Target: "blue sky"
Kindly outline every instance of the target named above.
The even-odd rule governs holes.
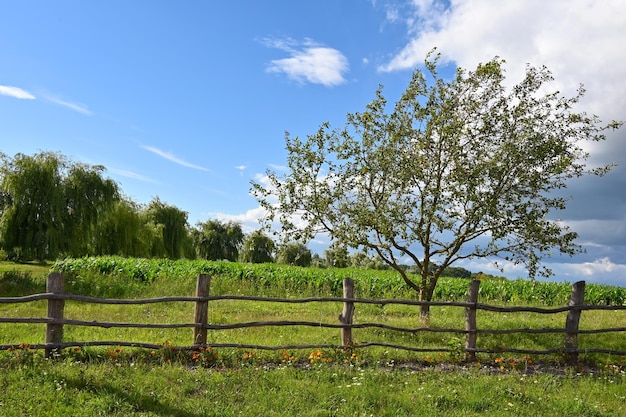
[[[579,83],[584,83],[588,92],[582,105],[605,120],[626,118],[626,52],[626,4],[619,0],[592,1],[574,0],[507,2],[492,0],[445,1],[417,0],[331,0],[129,1],[0,1],[0,152],[32,154],[42,150],[59,151],[75,161],[106,165],[108,175],[119,183],[124,193],[139,203],[147,203],[155,196],[188,212],[190,224],[214,218],[240,221],[247,232],[256,229],[262,212],[249,192],[251,180],[263,181],[264,171],[285,166],[284,132],[305,138],[327,120],[334,126],[343,126],[346,113],[359,111],[373,99],[376,86],[383,83],[387,99],[395,101],[430,49],[437,46],[450,66],[472,67],[497,55],[505,59],[511,83],[518,81],[526,64],[547,65],[555,74],[556,86],[569,95]],[[590,147],[591,163],[616,162],[621,165],[605,178],[574,182],[569,191],[574,199],[561,218],[579,232],[588,254],[572,258],[559,258],[549,261],[560,279],[610,282],[626,285],[626,261],[625,130],[610,135],[607,142]],[[485,261],[465,264],[470,270],[496,271]],[[525,272],[508,265],[507,277],[525,276]],[[310,247],[321,252],[325,242],[323,236]]]

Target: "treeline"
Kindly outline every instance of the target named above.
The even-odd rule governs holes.
[[[155,197],[147,204],[140,204],[123,195],[117,183],[105,177],[106,167],[74,162],[62,154],[51,152],[41,152],[34,155],[18,154],[11,158],[0,153],[0,246],[4,258],[15,261],[48,260],[71,257],[115,255],[124,257],[151,258],[223,260],[257,263],[273,262],[290,265],[320,267],[356,267],[379,270],[388,268],[381,260],[362,252],[351,253],[343,246],[334,243],[320,255],[312,253],[305,244],[294,242],[278,244],[261,230],[244,235],[240,223],[224,222],[214,219],[192,225],[188,221],[188,213]],[[469,278],[472,273],[462,268],[450,268],[446,276]]]

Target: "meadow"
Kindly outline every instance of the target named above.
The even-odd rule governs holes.
[[[286,350],[270,351],[233,348],[178,351],[173,346],[191,344],[191,329],[115,329],[66,327],[64,340],[130,340],[160,343],[161,349],[110,347],[69,348],[48,359],[28,345],[42,342],[45,333],[43,324],[0,324],[0,344],[22,342],[21,348],[0,352],[0,384],[5,388],[0,395],[0,415],[148,416],[275,415],[295,416],[396,415],[472,416],[476,415],[529,416],[604,416],[623,415],[626,411],[625,358],[607,355],[583,355],[579,365],[567,368],[559,355],[531,357],[527,355],[501,354],[479,355],[476,361],[466,362],[455,348],[443,353],[422,353],[380,348]],[[415,298],[393,272],[352,269],[310,269],[271,264],[255,265],[221,262],[142,260],[108,257],[66,260],[50,265],[0,264],[0,295],[16,296],[45,292],[45,277],[51,269],[66,274],[66,292],[109,298],[142,298],[169,295],[193,295],[197,273],[212,274],[211,295],[232,294],[287,297],[340,296],[343,277],[355,278],[358,298]],[[332,322],[341,310],[341,303],[285,304],[227,300],[210,303],[210,323],[262,320],[316,320]],[[109,321],[169,323],[189,322],[193,317],[193,303],[176,303],[130,306],[66,303],[66,318]],[[482,281],[480,301],[508,305],[558,306],[567,304],[571,288],[566,284],[519,281]],[[339,331],[334,329],[287,327],[239,329],[209,333],[209,343],[240,341],[263,345],[318,343],[339,344]],[[354,338],[433,347],[459,347],[459,335],[443,333],[394,334],[380,329],[354,329]],[[357,305],[356,321],[375,321],[414,327],[419,316],[415,306]],[[509,314],[504,321],[502,315],[480,311],[479,322],[491,328],[562,326],[565,315]],[[484,335],[486,345],[543,348],[562,342],[562,335]],[[626,326],[626,313],[610,311],[583,312],[581,328]],[[623,304],[626,291],[622,288],[588,285],[586,301],[601,304]],[[444,306],[432,308],[431,327],[463,327],[464,309]],[[0,304],[0,317],[44,317],[47,303],[39,301],[25,304]],[[443,278],[435,296],[437,300],[464,301],[467,288],[467,280]],[[581,335],[581,348],[600,343],[619,349],[626,349],[623,336],[607,335]]]

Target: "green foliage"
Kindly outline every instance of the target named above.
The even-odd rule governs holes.
[[[148,284],[159,278],[171,281],[193,282],[198,275],[203,273],[213,275],[216,286],[221,281],[243,288],[248,288],[251,294],[266,293],[270,291],[286,294],[309,294],[342,296],[342,279],[349,277],[354,279],[356,296],[364,298],[412,298],[413,294],[396,272],[391,270],[375,270],[359,268],[306,268],[281,264],[254,264],[219,261],[190,260],[148,259],[112,257],[90,257],[60,260],[52,265],[50,270],[65,273],[69,281],[81,276],[85,279],[100,280],[99,285],[105,284],[106,277],[119,276],[121,286],[125,282],[131,285],[138,282]],[[514,280],[490,280],[480,281],[479,300],[486,303],[514,303],[520,305],[534,305],[557,306],[567,305],[571,294],[571,285],[567,283],[545,282],[518,279]],[[626,288],[591,283],[586,285],[585,303],[595,305],[624,305],[626,301]],[[467,297],[468,281],[464,279],[443,277],[433,295],[433,299],[444,301],[465,301]],[[86,281],[83,287],[88,294],[89,287],[97,284],[93,281]]]
[[[605,174],[611,166],[587,170],[584,142],[604,140],[604,129],[619,127],[617,122],[603,127],[597,117],[574,111],[585,90],[569,98],[550,91],[551,73],[545,68],[527,67],[524,79],[509,89],[505,87],[504,61],[497,57],[469,72],[460,68],[452,79],[441,78],[437,71],[439,56],[430,54],[425,61],[426,73],[416,70],[400,99],[392,106],[388,105],[381,86],[363,112],[348,114],[345,128],[332,129],[327,122],[305,140],[286,135],[288,172],[283,176],[268,170],[269,185],[253,183],[252,191],[269,215],[266,221],[280,220],[285,241],[308,239],[321,232],[353,248],[367,248],[396,270],[408,286],[417,291],[421,300],[430,300],[445,269],[460,259],[500,256],[513,263],[525,265],[530,277],[552,274],[540,265],[541,258],[553,250],[572,255],[582,250],[575,242],[576,235],[564,223],[552,220],[548,213],[565,208],[566,198],[551,191],[565,188],[569,179],[588,174]],[[407,256],[419,267],[420,279],[416,282],[401,265]],[[430,269],[431,261],[438,264],[435,270]]]
[[[243,243],[244,235],[240,224],[231,221],[226,223],[216,220],[210,220],[198,224],[196,229],[192,231],[192,237],[194,246],[197,252],[198,257],[208,260],[222,260],[237,261],[239,257],[239,249]]]
[[[345,245],[341,245],[334,241],[329,248],[324,251],[326,262],[329,267],[343,268],[348,267],[350,262],[348,250]]]
[[[136,203],[130,200],[122,199],[114,204],[100,220],[96,230],[95,247],[94,252],[100,255],[116,255],[126,257],[165,257],[165,247],[163,241],[163,225],[157,224],[150,220],[146,212]]]
[[[287,243],[284,243],[279,246],[277,253],[277,263],[283,264],[307,267],[311,265],[312,255],[310,250],[304,244],[296,242],[291,242]]]
[[[242,250],[240,254],[240,259],[242,262],[253,263],[262,263],[273,262],[273,256],[276,246],[273,240],[268,236],[264,234],[262,230],[258,230],[253,232],[244,238]]]
[[[73,163],[60,154],[49,152],[42,152],[32,156],[17,154],[12,160],[4,156],[0,170],[0,192],[2,196],[0,207],[0,238],[2,246],[13,259],[54,259],[62,253],[77,256],[93,253],[92,241],[98,221],[112,204],[119,199],[118,186],[112,180],[103,178],[104,167]]]
[[[149,220],[155,225],[159,225],[162,235],[162,239],[163,249],[167,257],[171,259],[178,259],[186,255],[189,256],[193,252],[189,249],[191,246],[191,242],[188,230],[187,216],[187,212],[181,210],[174,206],[164,203],[157,197],[151,201],[146,210],[146,214]]]

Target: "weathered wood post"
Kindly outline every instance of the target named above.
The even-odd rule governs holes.
[[[345,325],[350,325],[353,323],[354,303],[345,301],[343,306],[343,310],[339,317],[340,322]],[[345,278],[343,281],[343,298],[350,299],[354,298],[354,280],[350,278]],[[352,328],[346,327],[348,328],[341,328],[341,336],[342,346],[349,347],[353,344],[352,333]]]
[[[466,352],[466,357],[469,361],[475,359],[475,353],[477,336],[476,332],[477,328],[476,311],[477,313],[476,305],[478,301],[479,288],[480,284],[480,280],[473,280],[469,283],[468,292],[468,298],[467,302],[473,304],[473,307],[466,307],[466,320],[465,324],[466,332],[465,348]]]
[[[64,294],[64,275],[58,272],[54,272],[48,275],[46,285],[46,292],[56,294]],[[60,344],[63,340],[63,324],[53,323],[48,323],[46,327],[46,344]],[[58,319],[62,320],[64,317],[64,313],[65,299],[48,299],[47,317],[50,319]],[[48,359],[56,349],[57,351],[57,347],[51,346],[45,348],[45,355]]]
[[[582,311],[579,309],[573,309],[568,311],[566,319],[565,352],[568,364],[574,364],[578,362],[578,334],[580,317]],[[579,281],[573,284],[571,296],[569,304],[570,307],[582,306],[584,302],[585,281]]]
[[[198,300],[195,305],[194,320],[195,325],[194,330],[194,344],[203,345],[207,343],[207,329],[203,326],[208,323],[208,301]],[[208,297],[209,295],[211,276],[207,274],[200,274],[197,279],[196,293],[196,297],[201,298]]]

